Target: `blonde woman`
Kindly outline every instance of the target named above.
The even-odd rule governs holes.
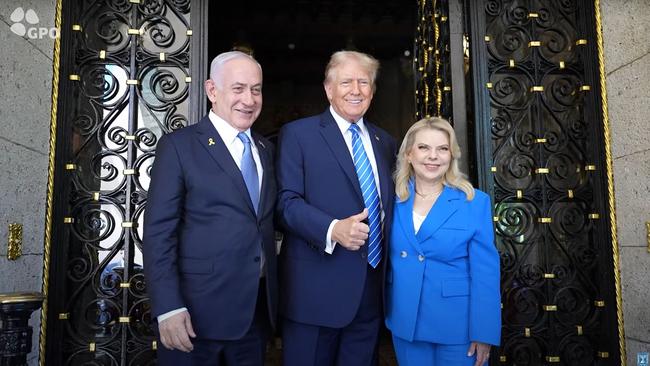
[[[395,175],[396,199],[389,248],[389,267],[387,275],[387,297],[386,324],[393,334],[393,341],[398,361],[401,366],[481,366],[487,362],[491,345],[499,345],[501,327],[499,279],[499,258],[494,242],[490,197],[473,187],[460,172],[458,166],[460,151],[453,128],[445,119],[429,118],[418,121],[408,131],[399,150]]]

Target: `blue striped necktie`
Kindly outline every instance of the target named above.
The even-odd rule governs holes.
[[[372,168],[359,135],[360,131],[359,125],[351,124],[349,129],[352,135],[352,145],[353,159],[361,190],[365,206],[368,210],[369,233],[368,242],[368,252],[367,259],[369,264],[375,269],[382,258],[382,251],[381,242],[382,238],[381,219],[381,206]]]
[[[242,142],[244,145],[244,149],[240,166],[241,172],[255,211],[257,213],[259,202],[259,179],[256,164],[253,157],[250,138],[244,132],[240,132],[237,136]]]

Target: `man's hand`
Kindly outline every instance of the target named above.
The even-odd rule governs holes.
[[[332,230],[332,239],[344,247],[349,250],[355,251],[360,249],[360,247],[364,245],[365,241],[368,237],[369,230],[369,226],[362,221],[366,219],[368,215],[368,211],[367,208],[360,213],[338,221],[334,226]]]
[[[196,335],[193,330],[190,317],[188,311],[182,311],[181,313],[175,314],[159,323],[159,329],[161,341],[166,348],[170,350],[177,349],[184,352],[190,352],[193,350],[193,346],[190,340],[190,336],[195,339]]]
[[[488,362],[491,345],[483,343],[477,342],[472,342],[469,347],[467,355],[470,357],[476,353],[476,361],[474,366],[481,366]]]

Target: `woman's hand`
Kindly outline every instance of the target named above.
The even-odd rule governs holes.
[[[474,366],[481,366],[485,364],[489,358],[489,353],[491,345],[483,343],[477,342],[472,342],[469,347],[467,355],[470,357],[476,353],[476,361]]]

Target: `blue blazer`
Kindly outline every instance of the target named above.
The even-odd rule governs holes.
[[[403,202],[397,201],[395,205],[392,233],[390,239],[390,262],[387,277],[387,308],[386,325],[396,336],[409,341],[416,340],[442,344],[461,344],[475,341],[495,345],[499,344],[501,327],[499,257],[494,242],[490,197],[477,189],[473,201],[467,201],[465,194],[460,190],[446,186],[424,221],[417,234],[414,233],[413,214],[413,185],[409,198]]]
[[[278,202],[278,213],[285,231],[280,258],[280,279],[281,287],[280,310],[282,315],[297,322],[315,325],[340,328],[351,322],[360,304],[367,271],[367,247],[363,246],[359,251],[350,251],[337,246],[331,255],[324,252],[327,231],[332,219],[342,219],[361,212],[365,206],[351,155],[343,137],[331,113],[327,110],[322,114],[306,118],[286,124],[281,131],[278,144],[277,174],[279,187]],[[394,190],[391,175],[395,159],[396,147],[394,139],[386,132],[364,120],[370,135],[379,175],[381,200],[385,216],[385,228],[389,228],[392,213]]]
[[[260,254],[263,249],[265,255],[267,295],[271,322],[275,320],[277,297],[277,265],[273,221],[275,200],[277,192],[273,161],[274,150],[270,143],[254,133],[253,138],[259,152],[263,173],[259,207],[257,216],[240,171],[207,115],[198,123],[162,137],[157,146],[155,162],[153,166],[144,221],[143,255],[145,275],[152,308],[153,318],[179,307],[188,307],[194,329],[198,337],[219,340],[232,340],[241,338],[248,330],[254,317],[260,278]]]

